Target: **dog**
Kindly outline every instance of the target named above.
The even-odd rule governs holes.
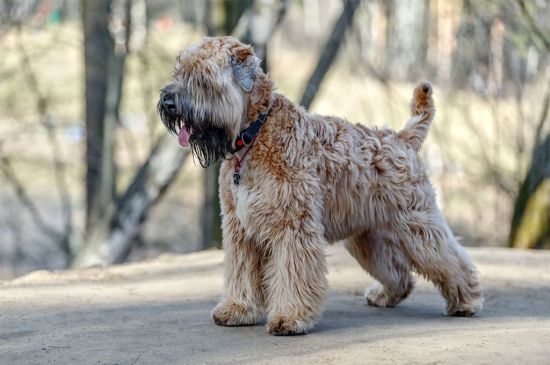
[[[231,37],[208,37],[198,44],[185,49],[177,58],[171,82],[161,90],[157,110],[166,128],[177,134],[181,145],[190,149],[203,167],[222,159],[219,180],[219,195],[221,203],[225,274],[224,294],[211,314],[213,321],[220,326],[255,325],[267,311],[267,331],[274,335],[294,335],[307,333],[321,313],[327,286],[324,249],[330,244],[342,240],[361,267],[379,282],[365,294],[368,304],[380,307],[394,307],[410,294],[414,286],[413,271],[432,281],[446,300],[446,314],[454,316],[471,316],[480,311],[483,303],[476,269],[467,253],[454,237],[436,203],[436,197],[419,153],[435,114],[432,85],[423,81],[414,91],[410,107],[411,116],[402,131],[373,128],[351,123],[339,117],[310,114],[274,90],[274,84],[262,70],[252,48]]]

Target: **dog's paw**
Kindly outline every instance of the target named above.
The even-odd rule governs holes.
[[[255,310],[244,305],[230,300],[226,300],[219,303],[211,312],[211,317],[216,324],[222,326],[240,326],[255,325],[261,317],[261,313],[257,310]]]
[[[378,283],[373,286],[367,289],[365,293],[365,298],[368,304],[368,305],[378,307],[395,307],[396,303],[393,303],[392,299],[386,292],[384,288],[381,284]]]
[[[278,336],[287,336],[307,334],[308,329],[312,327],[302,320],[294,319],[290,317],[282,316],[275,316],[274,318],[270,318],[266,326],[267,332],[273,335]]]
[[[461,303],[454,306],[448,307],[445,313],[450,316],[461,317],[471,317],[475,315],[481,311],[483,306],[483,298],[480,294],[479,298],[478,298],[471,303]]]
[[[368,304],[372,306],[379,307],[387,307],[391,308],[397,306],[401,302],[408,297],[414,288],[415,282],[414,278],[409,278],[408,280],[402,283],[399,287],[395,288],[395,292],[389,293],[385,287],[382,284],[378,283],[367,289],[365,293],[365,298]]]

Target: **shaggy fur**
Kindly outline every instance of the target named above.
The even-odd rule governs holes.
[[[327,286],[324,250],[328,244],[341,240],[363,268],[380,282],[365,294],[369,305],[392,308],[409,295],[414,287],[413,270],[436,284],[447,303],[447,314],[459,316],[471,316],[481,309],[482,299],[475,267],[465,250],[458,244],[437,206],[434,191],[418,153],[435,113],[431,84],[423,82],[414,91],[410,107],[411,117],[401,132],[351,124],[342,118],[310,114],[273,90],[273,84],[261,70],[251,48],[230,37],[206,38],[198,45],[187,49],[179,56],[172,81],[160,94],[176,93],[180,112],[168,118],[159,101],[159,111],[169,129],[189,128],[193,137],[194,131],[215,128],[225,131],[230,152],[239,131],[246,127],[262,112],[269,112],[267,120],[242,164],[240,185],[234,185],[232,177],[237,160],[228,152],[221,168],[219,183],[223,222],[223,244],[225,248],[225,289],[221,300],[211,313],[214,323],[225,326],[254,325],[264,312],[268,313],[267,331],[276,335],[306,334],[320,314]]]

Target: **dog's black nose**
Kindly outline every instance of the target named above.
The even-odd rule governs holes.
[[[163,106],[169,110],[175,110],[176,107],[174,98],[173,97],[169,95],[164,95],[163,98],[162,102]]]

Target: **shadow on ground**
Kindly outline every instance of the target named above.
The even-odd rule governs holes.
[[[444,303],[433,286],[421,280],[412,296],[395,309],[369,308],[357,293],[372,282],[350,258],[333,248],[329,259],[332,272],[330,278],[331,286],[324,314],[310,335],[295,337],[274,337],[267,334],[263,326],[265,317],[258,326],[233,328],[218,327],[210,321],[209,312],[216,302],[222,283],[221,257],[219,252],[196,254],[192,259],[164,258],[150,262],[107,269],[93,269],[69,273],[33,275],[0,287],[0,364],[56,363],[61,364],[152,364],[179,363],[184,364],[303,363],[376,363],[383,362],[404,363],[425,362],[436,363],[509,362],[544,363],[550,355],[550,283],[546,278],[545,260],[529,266],[531,272],[513,281],[518,272],[506,273],[518,260],[485,260],[486,251],[478,253],[486,300],[484,311],[477,318],[451,318],[443,315]]]

